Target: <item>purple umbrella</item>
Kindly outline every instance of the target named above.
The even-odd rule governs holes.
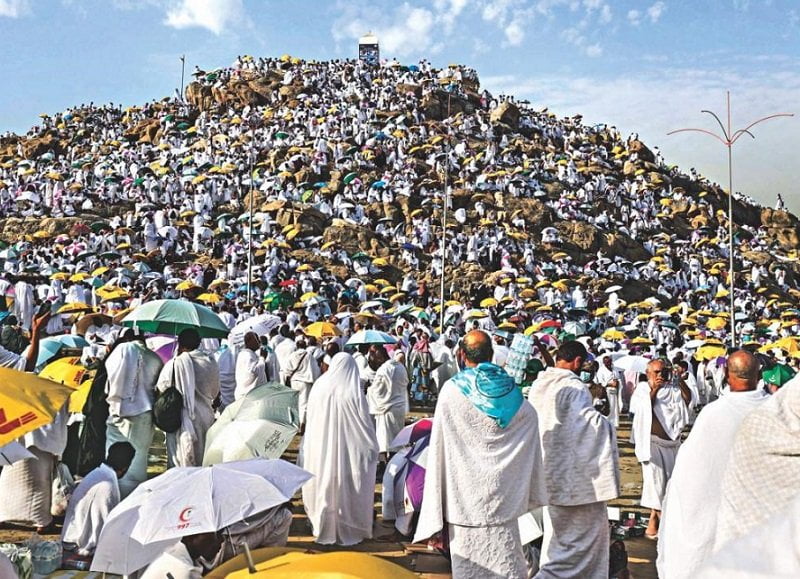
[[[157,354],[161,360],[165,363],[172,359],[177,348],[177,339],[175,336],[161,335],[156,335],[146,338],[146,344],[148,348]]]

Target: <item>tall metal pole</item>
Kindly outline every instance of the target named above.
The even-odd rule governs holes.
[[[779,117],[793,117],[794,113],[779,113],[760,118],[753,122],[743,129],[732,132],[731,121],[730,91],[727,91],[727,128],[716,114],[708,110],[704,110],[700,112],[710,114],[716,120],[722,132],[722,137],[708,130],[696,128],[684,128],[671,131],[666,134],[670,135],[689,131],[702,133],[715,138],[728,148],[728,167],[729,187],[728,212],[729,254],[730,324],[731,348],[736,348],[735,291],[734,231],[733,200],[734,194],[732,176],[732,147],[741,136],[748,134],[752,139],[756,138],[749,130],[756,125],[767,120]]]
[[[729,257],[730,321],[731,343],[732,348],[736,347],[735,293],[735,274],[734,251],[734,232],[733,197],[734,193],[732,175],[732,142],[727,142],[728,154],[729,200],[728,213],[729,253]],[[731,118],[730,91],[727,91],[727,134],[731,135]]]
[[[185,62],[185,55],[182,55],[180,58],[182,64],[181,75],[181,85],[180,94],[181,100],[183,100],[184,92],[184,84]]]
[[[253,250],[253,206],[255,194],[252,184],[253,174],[253,165],[252,150],[249,155],[249,197],[250,195],[248,214],[249,229],[248,242],[248,263],[247,286],[247,301],[249,307],[251,305],[252,285]]]
[[[445,279],[446,257],[447,253],[446,246],[447,211],[449,178],[450,129],[448,124],[447,131],[447,140],[444,170],[444,184],[443,201],[442,224],[442,238],[441,242],[442,256],[440,286],[440,315],[439,334],[442,335],[444,331],[445,301]],[[450,115],[451,95],[448,91],[448,101],[447,116],[449,120]]]

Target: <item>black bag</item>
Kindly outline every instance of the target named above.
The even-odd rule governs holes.
[[[183,404],[183,396],[173,385],[162,392],[156,394],[156,398],[153,406],[153,420],[156,426],[167,433],[174,433],[180,428],[182,420]]]

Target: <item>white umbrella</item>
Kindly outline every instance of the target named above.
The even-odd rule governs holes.
[[[621,357],[613,362],[613,366],[624,371],[634,371],[640,373],[646,373],[646,368],[651,359],[642,356],[634,355],[627,355],[622,357]]]
[[[140,508],[140,519],[131,531],[131,537],[143,543],[175,539],[188,535],[216,531],[290,500],[294,494],[312,475],[301,468],[281,460],[252,459],[243,461],[219,464],[209,467],[186,467],[194,470],[177,484],[167,484],[156,488]]]
[[[251,331],[261,336],[268,336],[271,331],[282,323],[281,318],[273,314],[268,313],[252,317],[234,326],[229,335],[229,340],[232,345],[240,345],[244,343],[244,338],[245,334]]]
[[[188,535],[219,530],[288,501],[311,476],[307,471],[281,460],[254,459],[246,461],[221,464],[210,467],[176,467],[141,485],[128,497],[113,509],[102,530],[91,568],[92,571],[121,574],[130,574],[148,565],[179,538]]]
[[[605,293],[609,294],[618,291],[622,289],[622,286],[616,285],[612,285],[605,290]]]
[[[203,459],[203,466],[261,457],[259,458],[275,459],[280,457],[289,445],[297,432],[297,427],[282,424],[262,419],[257,420],[242,420],[231,422],[225,425],[214,435],[209,429],[209,439],[207,443]]]
[[[13,441],[1,447],[0,448],[0,466],[8,466],[18,461],[33,458],[37,457],[29,451],[23,445],[15,441]]]
[[[355,333],[346,343],[347,346],[373,344],[393,344],[398,343],[396,339],[387,333],[375,330],[362,330]]]

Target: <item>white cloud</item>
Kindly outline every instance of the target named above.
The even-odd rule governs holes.
[[[586,47],[585,54],[590,57],[595,58],[602,56],[603,52],[603,47],[598,43]]]
[[[518,21],[513,21],[507,25],[504,31],[508,44],[512,46],[519,46],[524,39],[525,33],[521,25]]]
[[[613,17],[610,5],[606,4],[602,7],[600,14],[600,23],[607,24],[611,22]]]
[[[657,23],[666,9],[665,2],[659,1],[652,5],[647,9],[647,13],[648,17],[652,23]]]
[[[660,67],[655,72],[604,78],[566,76],[521,78],[510,75],[499,77],[482,77],[482,83],[489,91],[530,99],[536,109],[547,106],[558,115],[569,116],[581,113],[586,124],[605,123],[616,126],[624,136],[637,131],[650,147],[659,146],[668,164],[677,163],[684,171],[692,167],[716,182],[727,183],[727,155],[721,144],[700,134],[689,132],[667,137],[667,132],[684,127],[697,127],[717,132],[718,128],[710,116],[699,113],[703,108],[725,115],[725,91],[732,86],[737,87],[731,96],[733,129],[743,128],[759,117],[792,110],[795,103],[800,102],[800,62],[796,58],[777,69],[773,67],[749,74],[741,74],[729,69],[718,70]],[[752,129],[757,139],[740,139],[734,147],[734,185],[737,190],[753,196],[763,204],[774,204],[776,193],[781,192],[792,210],[800,211],[800,192],[791,167],[796,166],[796,151],[800,149],[800,135],[797,118],[770,120]]]
[[[371,30],[379,39],[382,52],[390,56],[407,57],[411,55],[427,56],[440,50],[443,46],[439,25],[446,21],[453,12],[445,10],[445,3],[438,3],[440,9],[445,11],[435,13],[428,9],[413,6],[406,2],[389,12],[365,3],[355,4],[341,2],[342,15],[333,25],[332,32],[334,38],[337,42],[356,39]]]
[[[17,18],[30,13],[30,5],[29,0],[0,0],[0,17]]]
[[[246,18],[242,0],[180,0],[171,4],[167,11],[164,23],[169,26],[177,29],[194,28],[204,28],[216,35],[221,34],[235,24],[245,22]]]
[[[630,9],[627,14],[627,18],[630,23],[635,26],[639,25],[641,21],[641,12],[635,9]]]

